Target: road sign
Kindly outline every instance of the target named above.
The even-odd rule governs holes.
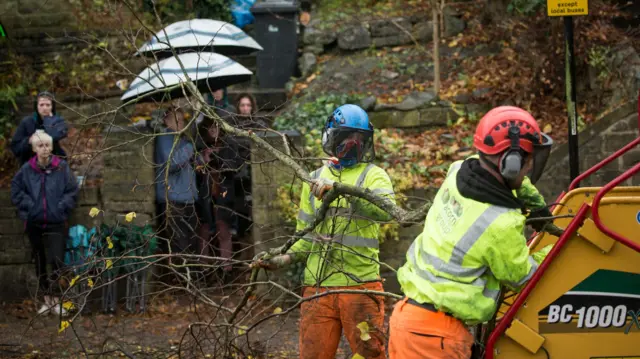
[[[547,10],[548,16],[573,16],[588,15],[588,0],[547,0]]]

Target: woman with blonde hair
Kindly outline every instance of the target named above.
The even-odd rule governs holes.
[[[38,130],[28,139],[36,155],[23,165],[14,177],[11,183],[11,198],[18,211],[18,217],[25,222],[25,228],[32,247],[39,287],[44,293],[44,303],[38,311],[39,314],[48,314],[51,310],[57,315],[67,315],[66,311],[60,304],[59,298],[60,288],[59,281],[64,265],[64,259],[66,243],[66,222],[76,205],[78,188],[76,178],[69,167],[67,162],[52,154],[53,142],[52,137],[42,130]],[[52,268],[51,274],[46,273],[48,263]]]

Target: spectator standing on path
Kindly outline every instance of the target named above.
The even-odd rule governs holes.
[[[223,119],[227,119],[232,116],[236,113],[236,109],[231,105],[230,105],[226,88],[221,88],[223,89],[218,89],[211,92],[211,97],[209,101],[208,101],[210,105],[214,106],[217,114]]]
[[[215,222],[207,224],[210,230],[206,234],[202,229],[200,237],[204,238],[202,248],[203,254],[209,255],[211,235],[215,233],[218,244],[219,255],[224,258],[230,259],[232,255],[232,237],[230,224],[231,220],[231,212],[224,208],[232,206],[232,202],[226,199],[233,199],[233,194],[226,192],[225,183],[225,176],[232,175],[231,169],[236,152],[232,144],[224,143],[224,136],[219,127],[211,118],[205,118],[199,127],[198,146],[202,152],[209,152],[204,159],[205,163],[202,171],[198,171],[199,185],[200,210],[202,217]],[[232,269],[231,263],[222,266],[224,272],[228,274]],[[218,206],[213,207],[214,201]]]
[[[52,154],[58,157],[66,157],[66,154],[60,145],[60,141],[68,136],[68,128],[62,117],[56,114],[55,98],[53,94],[45,91],[38,94],[35,101],[34,108],[34,113],[23,118],[19,124],[15,132],[11,142],[11,150],[17,158],[21,166],[32,158],[35,154],[30,143],[33,134],[38,130],[43,130],[52,137],[53,143]]]
[[[380,276],[379,253],[380,222],[392,219],[387,213],[365,200],[353,197],[341,197],[332,202],[323,221],[290,248],[285,254],[251,264],[273,270],[297,262],[306,262],[303,297],[308,297],[331,290],[357,290],[384,291]],[[322,142],[324,151],[333,158],[324,166],[311,173],[312,185],[303,182],[296,230],[300,231],[313,224],[326,192],[337,182],[363,188],[395,202],[395,195],[390,178],[382,168],[370,163],[375,157],[373,142],[374,129],[365,111],[359,106],[349,104],[338,107],[327,120],[323,132]],[[300,333],[299,342],[301,359],[329,359],[335,357],[343,329],[353,353],[369,359],[386,359],[384,343],[384,299],[379,295],[335,293],[304,302],[301,307]],[[370,339],[362,340],[360,328],[362,322],[366,322]]]
[[[42,130],[37,130],[28,141],[36,155],[23,165],[14,177],[11,184],[11,195],[12,203],[18,208],[18,217],[25,222],[25,229],[32,247],[39,287],[44,292],[44,303],[37,314],[48,314],[51,310],[57,315],[67,315],[59,300],[60,286],[59,280],[64,266],[64,259],[67,235],[65,222],[76,205],[78,188],[76,178],[71,171],[67,162],[52,154],[53,142],[52,137]],[[47,267],[48,263],[52,268],[51,274],[47,275]]]
[[[171,106],[164,112],[162,118],[166,129],[155,137],[154,161],[156,165],[156,192],[157,212],[161,216],[163,225],[161,229],[166,230],[172,252],[177,254],[186,252],[193,253],[197,252],[199,245],[198,237],[196,233],[197,219],[195,211],[195,205],[198,195],[196,177],[194,169],[194,161],[196,156],[193,145],[187,137],[178,133],[185,128],[184,113],[182,109]]]

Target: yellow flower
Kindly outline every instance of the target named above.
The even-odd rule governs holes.
[[[242,335],[246,333],[246,331],[247,327],[245,326],[241,326],[240,328],[242,329],[238,329],[238,335]]]
[[[274,314],[278,314],[282,313],[282,308],[278,307],[276,308],[275,308],[273,312]]]
[[[130,213],[126,214],[125,219],[128,222],[132,222],[135,217],[136,219],[136,213],[134,212],[128,212]]]
[[[61,321],[60,326],[58,331],[59,335],[61,333],[69,327],[70,323],[69,321]]]
[[[363,356],[358,353],[356,353],[356,355],[355,353],[351,359],[366,359]]]
[[[79,275],[75,277],[70,281],[69,286],[70,287],[72,287],[80,277]]]
[[[91,289],[94,285],[93,280],[90,278],[88,278],[87,283],[87,284]]]
[[[63,302],[62,307],[67,310],[72,310],[74,308],[74,304],[70,301],[65,301],[67,302]]]
[[[108,249],[112,249],[113,247],[113,243],[110,236],[107,236],[106,239],[108,245]]]
[[[92,217],[92,218],[97,216],[100,212],[100,210],[98,208],[95,207],[91,208],[91,209],[89,213],[90,217]]]
[[[110,269],[112,266],[112,261],[111,259],[107,259],[105,262],[105,267],[106,269]]]

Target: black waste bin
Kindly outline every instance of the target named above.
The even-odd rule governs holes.
[[[296,71],[298,54],[297,49],[298,44],[297,23],[297,2],[293,0],[258,0],[251,9],[255,19],[254,28],[256,41],[263,47],[263,51],[259,52],[257,56],[257,74],[259,88],[283,88]]]

